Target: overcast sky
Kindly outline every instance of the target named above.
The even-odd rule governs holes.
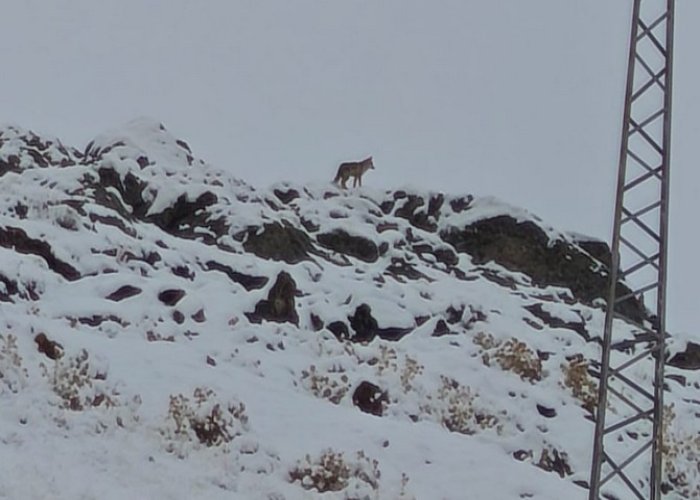
[[[14,0],[3,5],[0,32],[3,53],[0,83],[0,122],[13,122],[82,148],[93,136],[141,115],[161,120],[172,133],[188,141],[196,155],[262,188],[275,181],[326,182],[333,177],[338,162],[374,155],[376,170],[365,176],[366,185],[390,189],[408,185],[448,192],[493,195],[530,210],[556,226],[610,240],[631,0],[356,0],[196,1],[188,0]],[[679,2],[677,9],[669,328],[693,332],[700,270],[696,261],[699,169],[694,160],[698,131],[700,74],[695,53],[700,37],[691,21],[700,19],[700,2]]]

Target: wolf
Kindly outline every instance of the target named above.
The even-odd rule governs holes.
[[[351,175],[353,178],[353,187],[358,186],[356,185],[362,186],[361,178],[363,174],[369,170],[374,168],[372,157],[371,156],[359,162],[343,162],[338,168],[338,170],[333,182],[340,185],[343,189],[347,189],[346,184]]]

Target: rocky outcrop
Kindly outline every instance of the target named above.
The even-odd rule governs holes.
[[[317,235],[317,241],[324,247],[339,253],[356,258],[369,263],[375,262],[378,258],[379,252],[376,244],[372,241],[364,237],[350,234],[342,230],[336,230],[329,233],[324,233]]]
[[[244,238],[243,247],[246,251],[264,259],[283,261],[289,264],[294,264],[308,259],[313,251],[313,246],[309,237],[305,232],[286,223],[275,223],[263,224],[262,229],[255,227],[248,230]]]
[[[452,228],[441,233],[442,239],[450,244],[459,252],[469,254],[475,264],[483,264],[492,261],[512,271],[521,272],[530,276],[535,284],[541,286],[556,286],[569,288],[576,299],[590,304],[594,299],[607,299],[609,276],[603,261],[595,259],[575,245],[562,239],[551,241],[548,235],[532,221],[520,221],[505,215],[481,220],[461,229]],[[641,302],[636,299],[631,299],[617,305],[617,312],[639,324],[648,319],[646,310]],[[618,295],[624,295],[630,291],[624,284],[618,283]],[[598,247],[597,254],[603,254]]]

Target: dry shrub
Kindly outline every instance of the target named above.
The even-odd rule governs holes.
[[[374,367],[378,375],[382,375],[386,372],[396,372],[398,369],[398,361],[397,363],[398,355],[394,349],[384,344],[379,344],[379,356],[375,356],[368,360],[367,364]]]
[[[378,376],[397,373],[399,374],[399,381],[405,394],[414,389],[413,383],[416,378],[423,373],[424,367],[415,359],[408,355],[404,356],[403,364],[399,362],[399,357],[396,351],[392,348],[382,344],[379,347],[379,355],[372,358],[366,362],[371,366],[373,366]]]
[[[170,396],[169,408],[165,426],[159,430],[166,441],[166,451],[177,454],[181,458],[187,457],[188,449],[192,446],[203,445],[207,447],[215,447],[225,445],[248,430],[248,417],[245,412],[245,405],[237,401],[230,401],[226,406],[216,401],[216,395],[213,390],[205,388],[195,388],[192,399],[180,394]]]
[[[127,399],[118,391],[107,383],[107,374],[98,370],[91,365],[88,352],[83,349],[77,355],[70,357],[64,356],[54,361],[52,370],[42,363],[43,376],[47,379],[53,392],[58,396],[58,407],[70,413],[91,410],[101,410],[95,414],[94,426],[95,432],[100,433],[106,431],[114,422],[120,427],[128,427],[139,422],[138,410],[141,404],[141,397],[137,395]],[[55,417],[56,423],[60,426],[69,425],[68,414],[64,412]]]
[[[423,365],[419,364],[417,360],[406,355],[404,364],[400,371],[400,381],[404,392],[407,393],[414,389],[414,380],[423,373],[424,367]]]
[[[700,434],[683,429],[675,429],[673,425],[679,422],[673,405],[665,407],[663,427],[664,437],[663,450],[665,479],[668,485],[683,498],[692,499],[700,499]]]
[[[118,395],[115,391],[110,391],[105,384],[106,374],[96,370],[90,365],[88,352],[83,349],[76,356],[59,358],[55,362],[51,371],[42,362],[43,375],[48,379],[54,393],[60,398],[59,406],[64,409],[78,411],[103,405],[108,408],[116,406]]]
[[[567,363],[561,364],[561,369],[564,375],[564,382],[559,384],[569,389],[574,397],[579,400],[584,408],[591,413],[596,408],[598,399],[598,385],[592,378],[588,371],[588,362],[580,353],[570,358],[567,358]]]
[[[499,429],[499,421],[497,417],[476,406],[475,401],[478,394],[455,380],[445,376],[441,376],[441,385],[435,398],[429,397],[430,403],[421,406],[421,412],[431,415],[435,415],[446,428],[451,431],[469,435],[474,434],[479,430],[494,428]]]
[[[346,374],[337,372],[333,373],[323,374],[319,373],[314,365],[311,365],[308,370],[302,370],[301,385],[318,398],[326,399],[335,404],[339,404],[350,388],[350,383]]]
[[[369,458],[361,451],[357,452],[354,459],[350,460],[346,459],[343,453],[327,449],[318,458],[312,459],[308,454],[289,471],[289,478],[290,482],[298,481],[305,490],[315,490],[320,493],[346,491],[345,498],[350,499],[376,497],[381,474],[378,468],[378,462]]]
[[[485,365],[490,367],[493,362],[498,364],[502,370],[510,371],[518,375],[523,379],[533,383],[542,379],[543,373],[541,361],[535,352],[524,343],[514,338],[509,339],[504,342],[495,340],[492,335],[480,332],[475,336],[473,341],[483,349],[482,360]]]
[[[13,393],[17,393],[26,386],[28,376],[27,371],[22,365],[22,357],[18,354],[17,337],[11,334],[5,336],[0,334],[0,395],[6,389]]]
[[[535,454],[533,450],[520,450],[513,453],[515,459],[521,461],[527,461],[548,472],[555,472],[562,478],[569,476],[573,474],[569,461],[568,454],[555,448],[548,443],[544,443],[544,446],[541,451],[538,460],[534,461]]]
[[[560,451],[551,447],[545,447],[542,451],[536,466],[548,472],[555,472],[562,478],[573,474],[568,458],[568,453]]]

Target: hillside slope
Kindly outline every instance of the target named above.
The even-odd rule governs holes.
[[[594,361],[598,359],[609,251],[605,243],[556,230],[528,212],[490,198],[409,191],[339,190],[332,186],[276,185],[261,191],[195,158],[188,145],[157,123],[140,119],[119,130],[101,135],[81,151],[14,126],[0,127],[0,441],[0,498],[119,499],[129,497],[159,499],[445,498],[584,498],[593,432],[590,413],[595,401]],[[695,345],[676,342],[669,372],[669,412],[667,484],[672,498],[699,498],[697,392],[700,381]],[[642,323],[652,320],[639,302],[618,311],[623,317]],[[622,319],[619,330],[630,340],[641,332]],[[636,436],[622,438],[620,447],[635,446]],[[614,353],[620,359],[634,354],[628,350]],[[642,366],[632,376],[648,377]]]

